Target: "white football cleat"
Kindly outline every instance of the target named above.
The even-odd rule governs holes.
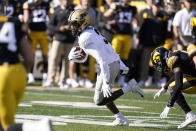
[[[42,78],[42,84],[43,86],[45,82],[46,84],[47,80],[47,76],[48,77],[47,73],[43,73]]]
[[[148,87],[152,85],[152,76],[148,76],[148,78],[145,82],[145,87]]]
[[[87,88],[93,88],[93,83],[88,79],[84,79],[84,87]]]
[[[124,117],[125,118],[117,118],[110,124],[108,125],[115,126],[129,126],[129,124],[128,119]]]
[[[43,85],[43,87],[47,88],[48,87],[49,88],[54,86],[54,84],[48,81],[46,81]]]
[[[68,78],[66,82],[67,84],[73,88],[75,88],[79,87],[79,86],[78,82],[74,79],[72,79]]]
[[[35,82],[35,81],[34,77],[32,73],[28,73],[28,84],[34,84]]]
[[[51,119],[50,121],[48,118],[45,118],[37,122],[28,122],[28,121],[23,123],[22,128],[23,131],[53,131]]]
[[[50,120],[46,118],[44,119],[42,119],[39,124],[41,125],[39,126],[43,128],[40,128],[44,130],[42,131],[53,131],[52,127],[52,123],[51,120]]]
[[[137,93],[138,94],[143,98],[144,97],[144,93],[143,92],[138,85],[135,79],[131,79],[128,83],[129,86],[131,87],[130,90],[132,93]]]
[[[193,116],[187,116],[185,121],[178,126],[178,129],[181,129],[186,127],[191,124],[196,123],[196,115],[191,115]]]
[[[65,83],[60,83],[59,86],[61,90],[65,90],[69,88],[69,86]]]

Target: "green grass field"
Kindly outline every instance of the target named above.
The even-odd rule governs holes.
[[[53,123],[55,131],[126,131],[158,131],[173,130],[177,130],[177,126],[184,121],[185,117],[183,111],[176,104],[175,107],[177,109],[172,109],[169,114],[169,118],[164,119],[160,119],[159,115],[163,110],[166,104],[169,97],[168,93],[156,100],[153,99],[155,91],[144,90],[145,94],[145,99],[141,99],[139,95],[130,93],[125,95],[121,97],[115,101],[120,110],[129,120],[129,126],[125,127],[118,127],[108,126],[114,119],[113,115],[104,107],[98,107],[93,103],[93,99],[94,91],[83,90],[82,88],[78,89],[70,89],[66,91],[58,90],[56,87],[55,90],[51,89],[37,89],[27,88],[25,94],[17,112],[16,119],[17,122],[21,122],[29,120],[38,120],[47,117],[51,119]],[[196,95],[186,95],[186,98],[192,109],[196,114]],[[188,131],[196,131],[196,124],[194,124],[185,129]]]

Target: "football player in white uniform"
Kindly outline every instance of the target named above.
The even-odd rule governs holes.
[[[80,54],[81,50],[71,50],[69,54],[69,60],[72,60],[76,62],[84,62],[84,58],[85,60],[88,54],[95,58],[98,64],[99,64],[100,70],[97,75],[96,87],[95,88],[94,101],[96,105],[101,106],[105,105],[114,115],[116,119],[111,125],[113,125],[118,126],[116,125],[128,126],[129,124],[127,118],[124,117],[113,102],[115,100],[119,97],[126,93],[131,92],[136,93],[143,97],[143,92],[139,87],[136,82],[135,79],[131,79],[126,86],[125,86],[121,89],[114,91],[112,91],[112,87],[114,83],[115,79],[120,71],[124,74],[128,72],[129,68],[124,65],[120,58],[118,54],[115,54],[114,50],[111,45],[100,33],[100,32],[95,29],[91,26],[89,26],[90,22],[89,13],[84,10],[79,9],[81,10],[76,10],[71,13],[68,20],[69,21],[71,30],[73,35],[78,36],[78,43],[81,49],[86,53],[86,57],[80,58],[84,54]]]

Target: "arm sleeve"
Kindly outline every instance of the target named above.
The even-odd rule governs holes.
[[[182,72],[179,71],[175,73],[175,86],[173,88],[173,92],[172,92],[169,100],[167,106],[169,107],[173,107],[176,100],[178,96],[181,92],[182,87],[183,83],[183,76]]]

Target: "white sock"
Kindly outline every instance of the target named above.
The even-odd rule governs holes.
[[[121,112],[118,113],[113,116],[116,118],[120,118],[124,117],[121,113]]]
[[[194,116],[195,114],[191,111],[187,113],[186,116]]]

